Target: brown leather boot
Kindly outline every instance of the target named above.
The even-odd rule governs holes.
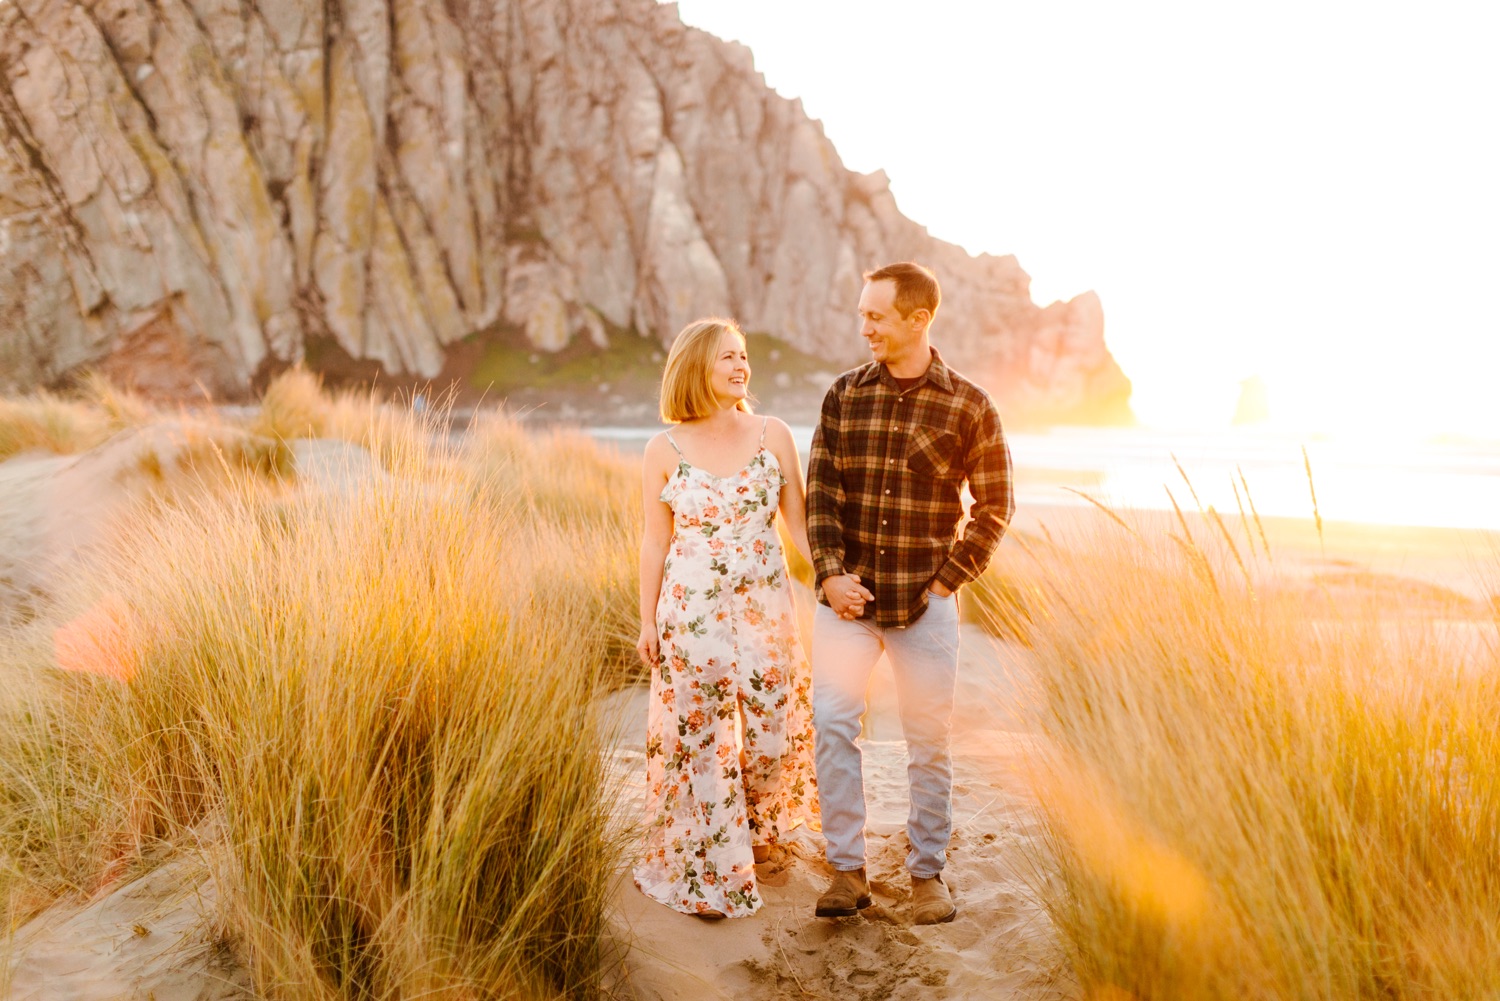
[[[939,875],[929,878],[912,876],[912,903],[913,919],[916,924],[934,924],[952,921],[956,914],[956,907],[952,901],[948,888]]]
[[[844,917],[857,915],[860,909],[870,906],[872,902],[864,867],[851,871],[836,871],[830,886],[817,901],[815,915],[819,917]]]

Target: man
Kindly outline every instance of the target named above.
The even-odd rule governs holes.
[[[835,879],[817,903],[817,916],[850,916],[871,902],[865,871],[865,804],[858,737],[870,673],[883,651],[891,661],[910,764],[909,868],[915,921],[926,924],[950,921],[957,911],[941,874],[952,827],[950,733],[959,647],[958,589],[982,573],[1014,512],[1010,456],[996,409],[986,393],[944,363],[928,336],[941,297],[933,272],[915,263],[896,263],[866,274],[859,305],[862,332],[874,361],[841,375],[827,393],[811,448],[807,521],[820,593],[813,638],[815,756],[824,834]],[[959,538],[964,481],[974,498],[970,521]]]

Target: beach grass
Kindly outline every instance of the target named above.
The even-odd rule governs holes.
[[[86,404],[50,393],[42,392],[25,398],[0,400],[0,462],[20,453],[37,450],[59,454],[68,454],[87,449],[103,441],[110,432],[101,414]]]
[[[0,462],[20,453],[36,450],[56,454],[73,454],[93,448],[124,428],[138,426],[159,416],[158,411],[142,398],[113,384],[98,374],[90,373],[81,379],[77,387],[67,394],[41,391],[25,397],[0,399]]]
[[[423,443],[446,434],[447,405],[442,402],[429,413],[415,414],[403,405],[386,401],[374,390],[325,390],[319,376],[303,368],[292,368],[279,373],[269,382],[247,427],[256,437],[288,443],[301,439],[324,439],[345,441],[369,450],[386,468],[410,459],[427,460]]]
[[[276,998],[580,997],[597,992],[605,901],[622,849],[599,739],[599,694],[633,675],[633,578],[638,514],[627,500],[638,474],[576,434],[531,440],[501,419],[483,425],[460,447],[421,417],[368,402],[334,400],[295,376],[256,440],[329,432],[358,440],[380,458],[379,471],[329,487],[246,473],[141,509],[107,557],[91,561],[48,618],[31,623],[9,642],[11,690],[0,735],[0,885],[12,925],[60,893],[93,894],[180,850],[203,850],[220,883],[222,938],[249,967],[259,991]],[[360,426],[361,406],[377,416]]]
[[[1038,729],[1049,739],[1033,764],[1048,834],[1046,855],[1031,859],[1036,881],[1086,998],[1182,999],[1237,998],[1478,998],[1500,996],[1500,730],[1500,664],[1495,623],[1480,615],[1455,622],[1317,586],[1281,587],[1254,530],[1231,533],[1181,518],[1174,532],[1141,531],[1105,520],[1092,536],[1032,550],[1034,561],[1009,557],[1006,587],[1025,598],[1006,627],[1022,621],[1031,656]]]
[[[62,893],[82,890],[97,866],[91,841],[109,799],[107,785],[90,750],[86,727],[69,728],[78,721],[68,708],[76,705],[80,693],[54,672],[35,667],[46,652],[38,648],[19,650],[20,638],[8,642],[5,695],[0,711],[0,846],[0,900],[4,900],[7,934]]]
[[[256,414],[249,424],[252,432],[267,437],[290,441],[299,438],[315,438],[324,436],[331,421],[334,402],[324,391],[318,375],[301,368],[291,368],[273,377],[262,394]]]

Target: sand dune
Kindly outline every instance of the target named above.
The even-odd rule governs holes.
[[[1074,998],[1064,956],[1032,888],[1034,860],[1043,856],[1040,822],[1028,790],[1027,759],[1039,738],[1029,732],[1024,700],[1027,652],[966,625],[955,738],[955,831],[947,873],[960,911],[952,924],[924,928],[911,924],[904,868],[906,795],[904,745],[887,670],[878,669],[864,747],[871,812],[870,866],[877,902],[857,919],[814,919],[813,904],[829,874],[816,835],[795,844],[788,860],[763,872],[765,908],[753,918],[707,924],[647,901],[622,873],[614,900],[611,991],[644,1000],[685,998]],[[65,899],[20,929],[0,955],[11,959],[10,996],[17,999],[151,998],[172,1001],[250,997],[249,980],[215,932],[215,892],[207,867],[194,856],[181,856],[92,900]],[[103,537],[115,517],[153,488],[139,461],[144,450],[170,447],[170,431],[127,436],[82,457],[22,456],[0,465],[0,611],[24,618],[77,554]],[[1273,526],[1284,586],[1315,587],[1325,595],[1345,589],[1393,588],[1427,613],[1483,611],[1495,591],[1470,573],[1494,537],[1432,531],[1329,526],[1322,541],[1301,526]],[[640,809],[644,771],[645,691],[635,689],[613,696],[619,735],[611,753],[628,808]],[[350,445],[298,445],[304,476],[340,490],[351,467]],[[1098,515],[1075,511],[1023,512],[1023,531],[1045,520],[1075,527]]]
[[[24,927],[13,942],[17,961],[10,984],[12,1001],[115,1001],[122,998],[153,998],[157,1001],[230,1001],[254,997],[247,973],[221,943],[213,922],[217,897],[215,884],[199,860],[187,856],[169,861],[142,878],[109,889],[88,902],[63,901]]]

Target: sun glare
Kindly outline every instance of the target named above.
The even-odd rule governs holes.
[[[1489,50],[1500,14],[1480,4],[1397,7],[1272,2],[1249,9],[1184,4],[928,4],[917,14],[893,2],[803,4],[788,0],[738,5],[681,0],[684,20],[749,45],[768,83],[818,117],[851,170],[886,171],[901,210],[937,236],[976,252],[1017,255],[1040,305],[1093,289],[1103,301],[1107,343],[1137,389],[1133,405],[1145,423],[1208,429],[1227,427],[1236,410],[1240,381],[1258,373],[1267,385],[1275,425],[1323,432],[1386,434],[1395,429],[1500,438],[1500,409],[1489,402],[1488,373],[1500,366],[1500,303],[1484,293],[1500,270],[1500,143],[1482,123],[1496,120],[1500,65]],[[882,80],[878,102],[847,54],[886,49],[896,22],[915,71]],[[896,123],[922,122],[920,141],[904,141]],[[998,112],[980,125],[977,108]]]

